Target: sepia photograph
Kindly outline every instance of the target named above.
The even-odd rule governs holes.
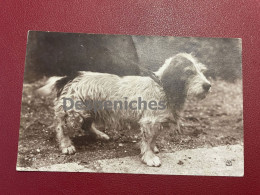
[[[117,35],[29,31],[27,43],[21,111],[17,163],[16,171],[42,171],[144,174],[177,175],[228,176],[242,177],[244,173],[243,103],[242,82],[242,40],[238,38],[176,37],[170,36]]]

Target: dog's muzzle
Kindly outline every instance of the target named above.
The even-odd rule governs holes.
[[[203,92],[197,95],[197,98],[202,100],[202,99],[206,98],[207,94],[208,94],[211,88],[211,84],[209,83],[205,83],[202,85],[203,91]]]

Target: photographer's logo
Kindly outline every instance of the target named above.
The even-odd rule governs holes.
[[[66,111],[73,109],[78,110],[85,110],[87,111],[92,110],[95,112],[99,110],[148,110],[146,109],[155,110],[162,110],[166,109],[166,102],[164,101],[160,101],[158,102],[154,100],[148,101],[142,100],[142,98],[138,96],[137,100],[131,100],[130,102],[126,96],[123,101],[121,100],[116,100],[112,101],[108,100],[102,101],[87,100],[83,101],[79,100],[75,101],[71,98],[63,98],[63,109]]]

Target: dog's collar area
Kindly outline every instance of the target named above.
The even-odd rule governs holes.
[[[168,93],[163,84],[157,75],[155,75],[155,73],[148,69],[142,67],[138,67],[140,68],[140,72],[142,76],[148,76],[152,79],[160,86],[161,86],[164,92],[168,103],[171,102],[171,95]],[[172,123],[172,122],[173,121],[169,122]],[[175,123],[174,121],[173,123]]]
[[[158,84],[162,87],[163,87],[163,85],[161,81],[158,76],[155,75],[154,72],[151,71],[151,70],[141,67],[139,67],[142,75],[144,76],[148,76],[152,79]]]

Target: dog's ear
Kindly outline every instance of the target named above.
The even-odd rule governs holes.
[[[165,90],[169,93],[177,95],[177,93],[182,93],[182,92],[185,88],[185,83],[184,74],[185,72],[180,67],[176,66],[177,67],[170,66],[163,74],[161,78],[161,81]]]
[[[186,88],[187,81],[188,77],[185,73],[185,68],[189,66],[191,62],[187,60],[185,60],[181,58],[176,58],[171,61],[171,63],[164,72],[162,76],[161,77],[161,82],[162,84],[168,99],[175,108],[176,109],[181,109],[185,101],[187,93]]]
[[[170,63],[167,67],[163,73],[161,77],[161,81],[165,89],[169,93],[173,94],[174,96],[185,93],[185,86],[188,80],[189,75],[187,73],[186,75],[187,69],[191,69],[193,67],[193,63],[185,57],[176,55],[173,59],[172,59]]]

